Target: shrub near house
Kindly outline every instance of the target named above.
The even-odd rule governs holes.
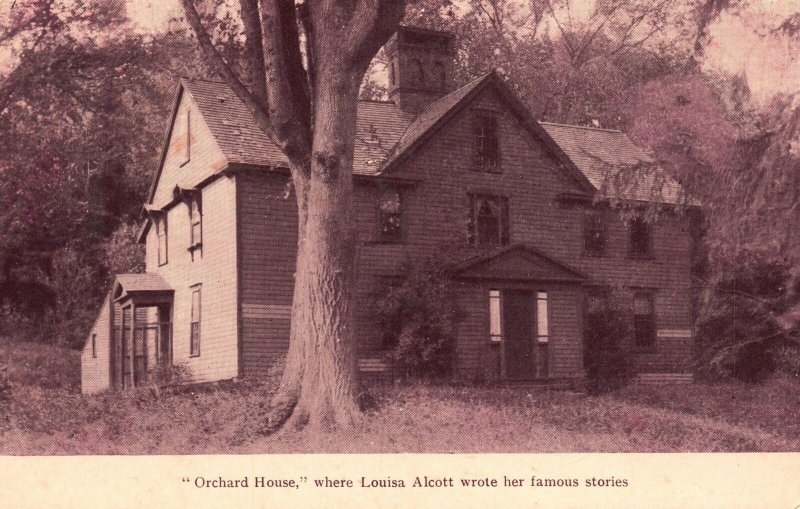
[[[459,88],[451,87],[455,38],[445,33],[404,27],[384,47],[390,63],[389,101],[360,101],[354,164],[354,217],[358,238],[355,313],[361,372],[375,378],[387,375],[387,343],[370,305],[370,296],[388,279],[400,277],[406,264],[422,264],[436,255],[447,258],[451,288],[448,299],[460,312],[453,319],[452,342],[440,325],[406,324],[397,337],[407,357],[421,359],[429,369],[445,370],[437,352],[453,351],[449,371],[458,377],[544,383],[583,381],[586,289],[620,288],[622,317],[632,332],[620,344],[634,371],[652,379],[686,379],[692,348],[690,288],[690,239],[686,218],[672,212],[653,218],[642,213],[654,196],[645,178],[621,191],[607,183],[619,168],[653,163],[622,132],[537,122],[493,71]],[[286,193],[289,174],[282,156],[230,89],[219,81],[181,81],[162,158],[144,209],[146,217],[138,239],[146,245],[147,275],[119,275],[83,351],[84,392],[141,385],[159,363],[185,365],[189,382],[264,377],[288,347],[297,233],[296,201]],[[680,188],[673,180],[660,178],[661,201],[678,199]],[[420,350],[415,339],[434,334],[442,340],[432,351]],[[629,209],[623,217],[610,204],[622,203]]]

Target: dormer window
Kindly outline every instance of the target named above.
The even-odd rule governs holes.
[[[497,120],[494,116],[483,114],[479,114],[474,117],[473,122],[473,130],[475,169],[482,171],[493,172],[499,172],[499,146],[497,134]]]

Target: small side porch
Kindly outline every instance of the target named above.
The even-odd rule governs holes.
[[[112,389],[121,390],[144,385],[151,381],[158,370],[172,365],[172,320],[174,291],[166,281],[158,274],[121,274],[117,276],[111,295],[111,311],[112,315],[110,337],[110,380]]]

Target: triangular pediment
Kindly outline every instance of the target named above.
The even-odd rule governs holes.
[[[500,249],[488,254],[465,261],[456,269],[456,277],[463,279],[492,279],[526,281],[545,281],[579,283],[586,279],[580,272],[528,246],[519,244]]]

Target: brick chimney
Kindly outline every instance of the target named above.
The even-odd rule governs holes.
[[[402,110],[417,113],[424,109],[428,104],[451,91],[455,49],[455,36],[449,33],[412,27],[400,27],[387,43],[384,48],[389,61],[389,98]]]

